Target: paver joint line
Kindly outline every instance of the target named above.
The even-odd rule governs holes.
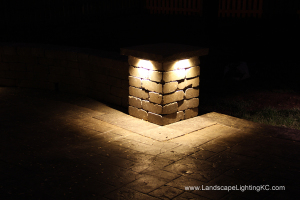
[[[1,180],[3,183],[1,192],[13,191],[13,195],[19,195],[28,187],[25,180],[32,177],[30,185],[33,192],[49,197],[57,198],[70,188],[69,181],[79,182],[86,179],[85,188],[81,186],[72,188],[69,198],[94,193],[97,199],[102,198],[117,199],[110,195],[140,197],[135,199],[150,199],[163,198],[160,192],[169,191],[166,186],[176,188],[178,192],[172,196],[165,196],[171,199],[185,197],[218,199],[228,197],[222,193],[203,191],[199,194],[194,191],[184,191],[184,185],[237,185],[262,183],[284,185],[287,193],[278,193],[281,199],[287,198],[291,194],[298,194],[298,188],[292,184],[299,179],[299,139],[291,142],[279,134],[285,134],[286,130],[275,127],[271,129],[261,129],[253,125],[245,129],[247,122],[239,122],[232,118],[217,114],[213,119],[202,117],[187,122],[187,130],[184,135],[164,140],[157,140],[142,134],[138,130],[147,129],[153,129],[153,133],[172,131],[171,126],[162,128],[143,123],[139,123],[134,126],[141,126],[136,132],[125,128],[138,121],[128,120],[126,115],[102,105],[98,104],[92,105],[87,109],[80,108],[82,104],[66,104],[67,100],[58,100],[54,102],[53,98],[42,99],[31,97],[29,92],[25,100],[16,93],[15,97],[10,96],[11,101],[4,102],[1,106],[1,116],[6,116],[8,124],[0,127],[0,131],[4,138],[1,146],[6,153],[1,156],[2,166],[10,178]],[[41,188],[42,178],[35,175],[36,168],[49,179],[45,183],[54,187]],[[92,115],[100,116],[89,108],[106,112],[105,117],[112,121],[107,121],[97,118],[93,119]],[[53,173],[65,174],[62,184],[58,186],[54,185],[57,180]],[[176,127],[186,129],[180,123],[172,126],[175,135]],[[195,147],[187,145],[193,143],[198,144],[197,135],[201,144]],[[300,133],[290,130],[290,134],[297,136]],[[19,120],[19,116],[26,121],[23,125]],[[195,123],[202,123],[208,126],[202,127]],[[237,196],[242,199],[248,196],[241,196],[249,192]],[[130,142],[129,147],[125,147],[126,142]],[[126,127],[120,126],[129,122]],[[5,101],[6,95],[1,94]],[[254,192],[258,197],[261,193]],[[7,104],[11,106],[6,109]]]
[[[171,131],[166,131],[169,127],[170,130],[178,131],[174,135],[170,137],[170,135],[166,135],[166,137],[163,137],[163,135],[157,136],[159,135],[152,137],[147,135],[148,133],[146,135],[140,132],[142,131],[139,129],[133,129],[129,127],[134,127],[129,125],[131,124],[129,123],[134,123],[134,120],[133,122],[129,121],[125,126],[124,123],[119,124],[114,122],[110,120],[104,120],[107,118],[103,117],[106,115],[101,115],[101,119],[100,119],[97,117],[92,117],[94,118],[101,121],[104,121],[112,125],[114,125],[120,128],[131,131],[137,134],[154,140],[160,142],[165,141],[169,141],[176,138],[181,137],[183,136],[191,133],[197,131],[213,126],[217,124],[218,123],[215,123],[202,127],[190,130],[186,133],[182,132],[184,133],[180,134],[180,131],[176,130],[174,126],[174,128],[171,128],[172,126],[171,127],[167,125],[168,126],[157,126],[157,128],[161,128],[161,129],[165,128],[166,130],[164,131],[162,131],[166,134],[170,132]],[[152,129],[148,129],[145,133],[151,131],[151,130],[155,131],[157,129],[155,128],[150,128]],[[126,115],[122,116],[124,117],[128,117],[128,119],[132,116]],[[148,122],[144,122],[146,123],[153,124],[149,122]],[[164,138],[162,139],[158,139],[160,138]],[[185,122],[188,123],[188,122],[189,121]],[[125,118],[124,121],[126,120]],[[155,138],[156,137],[157,137],[159,138]],[[179,134],[181,135],[178,135]]]

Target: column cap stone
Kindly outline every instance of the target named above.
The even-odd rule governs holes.
[[[133,56],[141,59],[150,60],[161,62],[186,59],[197,56],[201,56],[208,55],[209,50],[208,48],[191,46],[189,45],[176,44],[168,43],[161,43],[157,44],[152,44],[135,46],[122,48],[120,49],[121,55]]]

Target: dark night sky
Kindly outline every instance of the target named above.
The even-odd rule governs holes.
[[[19,2],[19,8],[18,12],[10,12],[6,11],[5,18],[2,19],[4,29],[0,34],[0,42],[11,42],[44,43],[73,46],[95,48],[100,48],[112,51],[118,51],[120,47],[148,43],[168,42],[207,46],[211,48],[222,48],[226,47],[244,55],[250,55],[254,54],[258,57],[262,57],[267,60],[278,56],[285,57],[297,57],[297,51],[293,50],[299,45],[299,22],[294,15],[286,15],[287,10],[295,10],[296,7],[289,3],[298,1],[264,1],[264,11],[265,17],[261,20],[247,19],[239,20],[217,19],[217,1],[204,1],[204,14],[203,18],[182,16],[159,16],[143,14],[131,14],[113,15],[109,17],[95,16],[89,18],[75,17],[64,18],[56,13],[62,13],[61,7],[53,7],[62,1],[48,1],[53,2],[47,5],[41,1],[31,0],[35,6]],[[43,18],[36,16],[44,16],[41,10],[48,8],[59,16],[55,19],[46,23]],[[284,11],[283,13],[271,16],[270,11],[266,8],[272,4],[272,12],[278,11],[280,6]],[[9,5],[4,3],[8,8],[12,8],[12,0]],[[41,18],[42,22],[37,21]]]

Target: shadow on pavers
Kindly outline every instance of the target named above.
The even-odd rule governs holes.
[[[300,148],[300,131],[267,126],[240,119],[226,115],[213,112],[200,116],[209,120],[217,122],[217,124],[203,129],[190,134],[195,136],[190,137],[190,141],[180,141],[183,145],[188,146],[189,144],[193,145],[193,149],[185,147],[185,154],[178,149],[172,149],[173,153],[168,153],[169,156],[173,154],[175,162],[165,168],[165,170],[184,175],[169,184],[174,187],[199,186],[200,188],[208,186],[235,186],[239,188],[227,191],[198,190],[193,187],[193,193],[210,199],[228,199],[247,198],[251,199],[256,197],[269,199],[291,198],[298,193],[297,188],[294,183],[300,176],[299,152]],[[200,140],[206,139],[201,136],[207,136],[210,140],[199,145],[198,146],[196,140]],[[278,187],[273,188],[282,191],[271,191],[273,185]],[[245,189],[245,186],[256,186],[251,189]],[[271,189],[268,191],[264,189]],[[263,184],[264,188],[261,188]]]
[[[36,199],[59,199],[66,198],[89,199],[102,196],[114,190],[123,185],[133,181],[137,178],[138,173],[129,169],[139,155],[134,152],[128,160],[127,154],[134,151],[120,146],[118,139],[123,137],[122,132],[118,132],[118,127],[92,120],[92,116],[104,112],[110,112],[109,108],[99,102],[83,97],[64,94],[59,94],[49,91],[30,89],[0,87],[0,131],[1,135],[0,146],[0,195],[1,199],[27,198]],[[92,105],[94,109],[78,106],[79,103]],[[151,155],[147,159],[154,159]]]
[[[157,198],[195,197],[199,198],[204,197],[211,199],[248,197],[288,198],[297,193],[298,189],[294,184],[300,178],[299,167],[299,141],[297,137],[298,132],[294,132],[288,129],[279,129],[272,127],[268,127],[218,113],[210,113],[201,116],[217,123],[211,126],[172,140],[163,142],[153,141],[110,124],[93,118],[93,116],[116,111],[94,100],[78,96],[76,100],[72,99],[72,95],[60,95],[38,90],[11,88],[0,87],[1,148],[0,155],[0,195],[3,199],[22,198],[64,199],[68,198],[89,199],[103,197],[110,199]],[[187,191],[186,186],[202,186],[255,185],[285,186],[286,191],[230,191]],[[209,139],[203,143],[203,138]]]
[[[241,119],[227,115],[214,112],[210,112],[202,115],[201,116],[215,122],[236,128],[240,129],[246,132],[251,131],[264,135],[274,137],[280,138],[288,140],[300,142],[300,131],[296,129],[287,128],[268,125],[257,123],[250,121],[242,119]]]

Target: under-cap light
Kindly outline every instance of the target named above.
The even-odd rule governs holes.
[[[141,67],[147,69],[153,69],[153,63],[152,65],[151,61],[145,60],[140,59],[140,60],[137,65],[137,67]]]
[[[177,61],[175,64],[174,68],[177,69],[182,69],[187,67],[191,67],[189,66],[191,65],[189,59],[185,59],[183,60]]]

